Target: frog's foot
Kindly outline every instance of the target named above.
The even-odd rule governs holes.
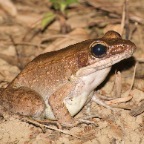
[[[38,126],[41,127],[41,128],[44,132],[45,129],[44,128],[48,126],[48,128],[51,129],[51,127],[49,127],[49,125],[52,125],[57,126],[58,129],[62,129],[63,127],[70,128],[77,126],[79,123],[82,123],[73,119],[71,119],[71,120],[66,122],[66,121],[61,122],[57,121],[49,120],[48,119],[44,120],[35,120],[28,118],[27,117],[26,121],[33,124]]]
[[[107,108],[108,109],[113,110],[113,108],[104,102],[98,95],[99,94],[95,94],[92,98],[92,101],[96,102],[98,104]]]
[[[63,127],[67,128],[71,128],[76,126],[80,124],[92,124],[96,126],[97,126],[95,123],[87,119],[96,118],[96,117],[100,118],[99,116],[95,115],[90,115],[92,116],[87,116],[83,118],[79,119],[74,119],[76,120],[72,119],[71,121],[67,122],[65,122],[61,123],[57,121],[47,120],[35,120],[25,117],[24,117],[20,120],[25,121],[32,124],[37,126],[41,128],[43,131],[44,132],[46,131],[46,127],[47,128],[54,130],[57,130],[57,128],[55,128],[49,125],[55,125],[59,128],[58,129],[61,129],[61,131]]]
[[[47,120],[39,120],[33,119],[26,117],[22,117],[21,120],[24,121],[25,121],[39,127],[43,130],[44,133],[46,131],[46,127],[47,128],[54,130],[56,129],[57,131],[57,128],[55,128],[49,125],[54,125],[58,127],[58,129],[62,129],[62,128],[61,124],[57,121]]]
[[[59,129],[63,129],[62,128],[61,124],[57,121],[54,121],[46,119],[47,120],[35,120],[39,123],[45,125],[54,125],[58,127]]]
[[[19,120],[21,120],[28,123],[36,126],[41,128],[43,132],[46,132],[46,130],[45,126],[38,121],[24,116]]]
[[[94,121],[87,120],[91,118],[98,117],[96,116],[90,116],[88,117],[87,117],[79,119],[75,119],[73,122],[69,123],[63,123],[62,126],[68,128],[76,127],[77,126],[81,124],[88,124],[86,125],[93,124],[95,126],[96,126],[98,125],[93,122]]]
[[[126,102],[132,99],[132,97],[134,96],[130,95],[126,97],[114,98],[109,98],[105,96],[101,96],[101,95],[97,93],[96,92],[92,98],[92,100],[98,104],[107,108],[114,111],[114,108],[121,108],[128,109],[126,107],[120,106],[118,104]]]
[[[94,124],[96,123],[88,119],[97,118],[101,119],[102,117],[98,115],[90,115],[88,116],[87,116],[78,120],[79,122],[79,123],[92,124],[95,126],[99,126],[96,124]]]
[[[68,131],[56,128],[52,126],[46,125],[45,124],[47,123],[44,124],[41,123],[45,121],[39,121],[35,120],[25,117],[24,117],[20,120],[25,121],[39,127],[44,131],[42,132],[46,132],[46,128],[49,129],[57,131],[64,134],[69,135],[73,137],[75,137],[79,139],[81,138],[77,136],[72,134]],[[47,122],[48,125],[48,120]]]
[[[94,123],[96,122],[91,121],[90,119],[94,118],[98,118],[101,119],[102,117],[98,115],[94,114],[95,115],[89,115],[82,118],[76,119],[72,119],[74,120],[70,123],[66,123],[62,126],[69,127],[74,127],[80,124],[88,124],[86,125],[93,124],[95,126],[96,126],[98,125]]]

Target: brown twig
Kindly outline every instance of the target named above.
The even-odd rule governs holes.
[[[125,26],[126,12],[126,0],[125,1],[123,6],[123,10],[121,22],[120,34],[123,35],[124,28]]]
[[[19,68],[22,69],[21,61],[19,53],[17,48],[15,44],[15,41],[11,35],[9,36],[11,40],[12,44],[13,43],[16,53],[17,58],[16,56],[17,63]]]

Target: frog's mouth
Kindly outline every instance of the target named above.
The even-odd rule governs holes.
[[[106,57],[102,59],[95,61],[97,62],[92,62],[94,63],[90,65],[82,68],[75,74],[78,76],[85,76],[100,70],[103,69],[105,69],[112,66],[113,65],[119,62],[132,56],[133,52],[134,52],[133,50],[129,50],[129,51],[126,52],[126,51],[123,53],[112,55],[110,57]]]
[[[104,58],[106,59],[100,60],[100,61],[95,63],[91,65],[90,66],[90,67],[95,69],[96,70],[100,70],[105,68],[110,67],[115,64],[119,62],[132,56],[133,52],[134,51],[128,51],[130,52],[118,54],[110,56],[109,58]]]

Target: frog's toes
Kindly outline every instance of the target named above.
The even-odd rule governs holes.
[[[107,108],[107,109],[114,110],[112,107],[107,104],[96,95],[95,94],[92,98],[92,101],[96,102],[98,104]]]
[[[89,120],[83,119],[79,119],[79,123],[83,123],[88,125],[91,124],[92,124],[97,127],[98,125],[94,122]]]
[[[93,114],[95,115],[89,115],[79,119],[79,121],[78,119],[79,123],[92,124],[96,126],[97,126],[99,125],[95,124],[96,123],[90,120],[90,119],[94,118],[98,118],[101,119],[103,117],[97,114]]]

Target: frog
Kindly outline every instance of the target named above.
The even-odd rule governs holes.
[[[25,67],[7,87],[1,92],[0,101],[0,105],[13,113],[29,117],[36,120],[44,120],[57,121],[61,126],[66,127],[72,127],[79,123],[79,120],[74,117],[88,104],[92,101],[105,105],[95,94],[95,89],[104,81],[111,69],[112,65],[119,62],[124,59],[131,57],[137,46],[132,42],[130,40],[122,39],[121,35],[115,31],[112,30],[105,33],[102,37],[95,39],[91,39],[80,42],[57,51],[48,52],[40,55],[35,58],[25,66]]]

